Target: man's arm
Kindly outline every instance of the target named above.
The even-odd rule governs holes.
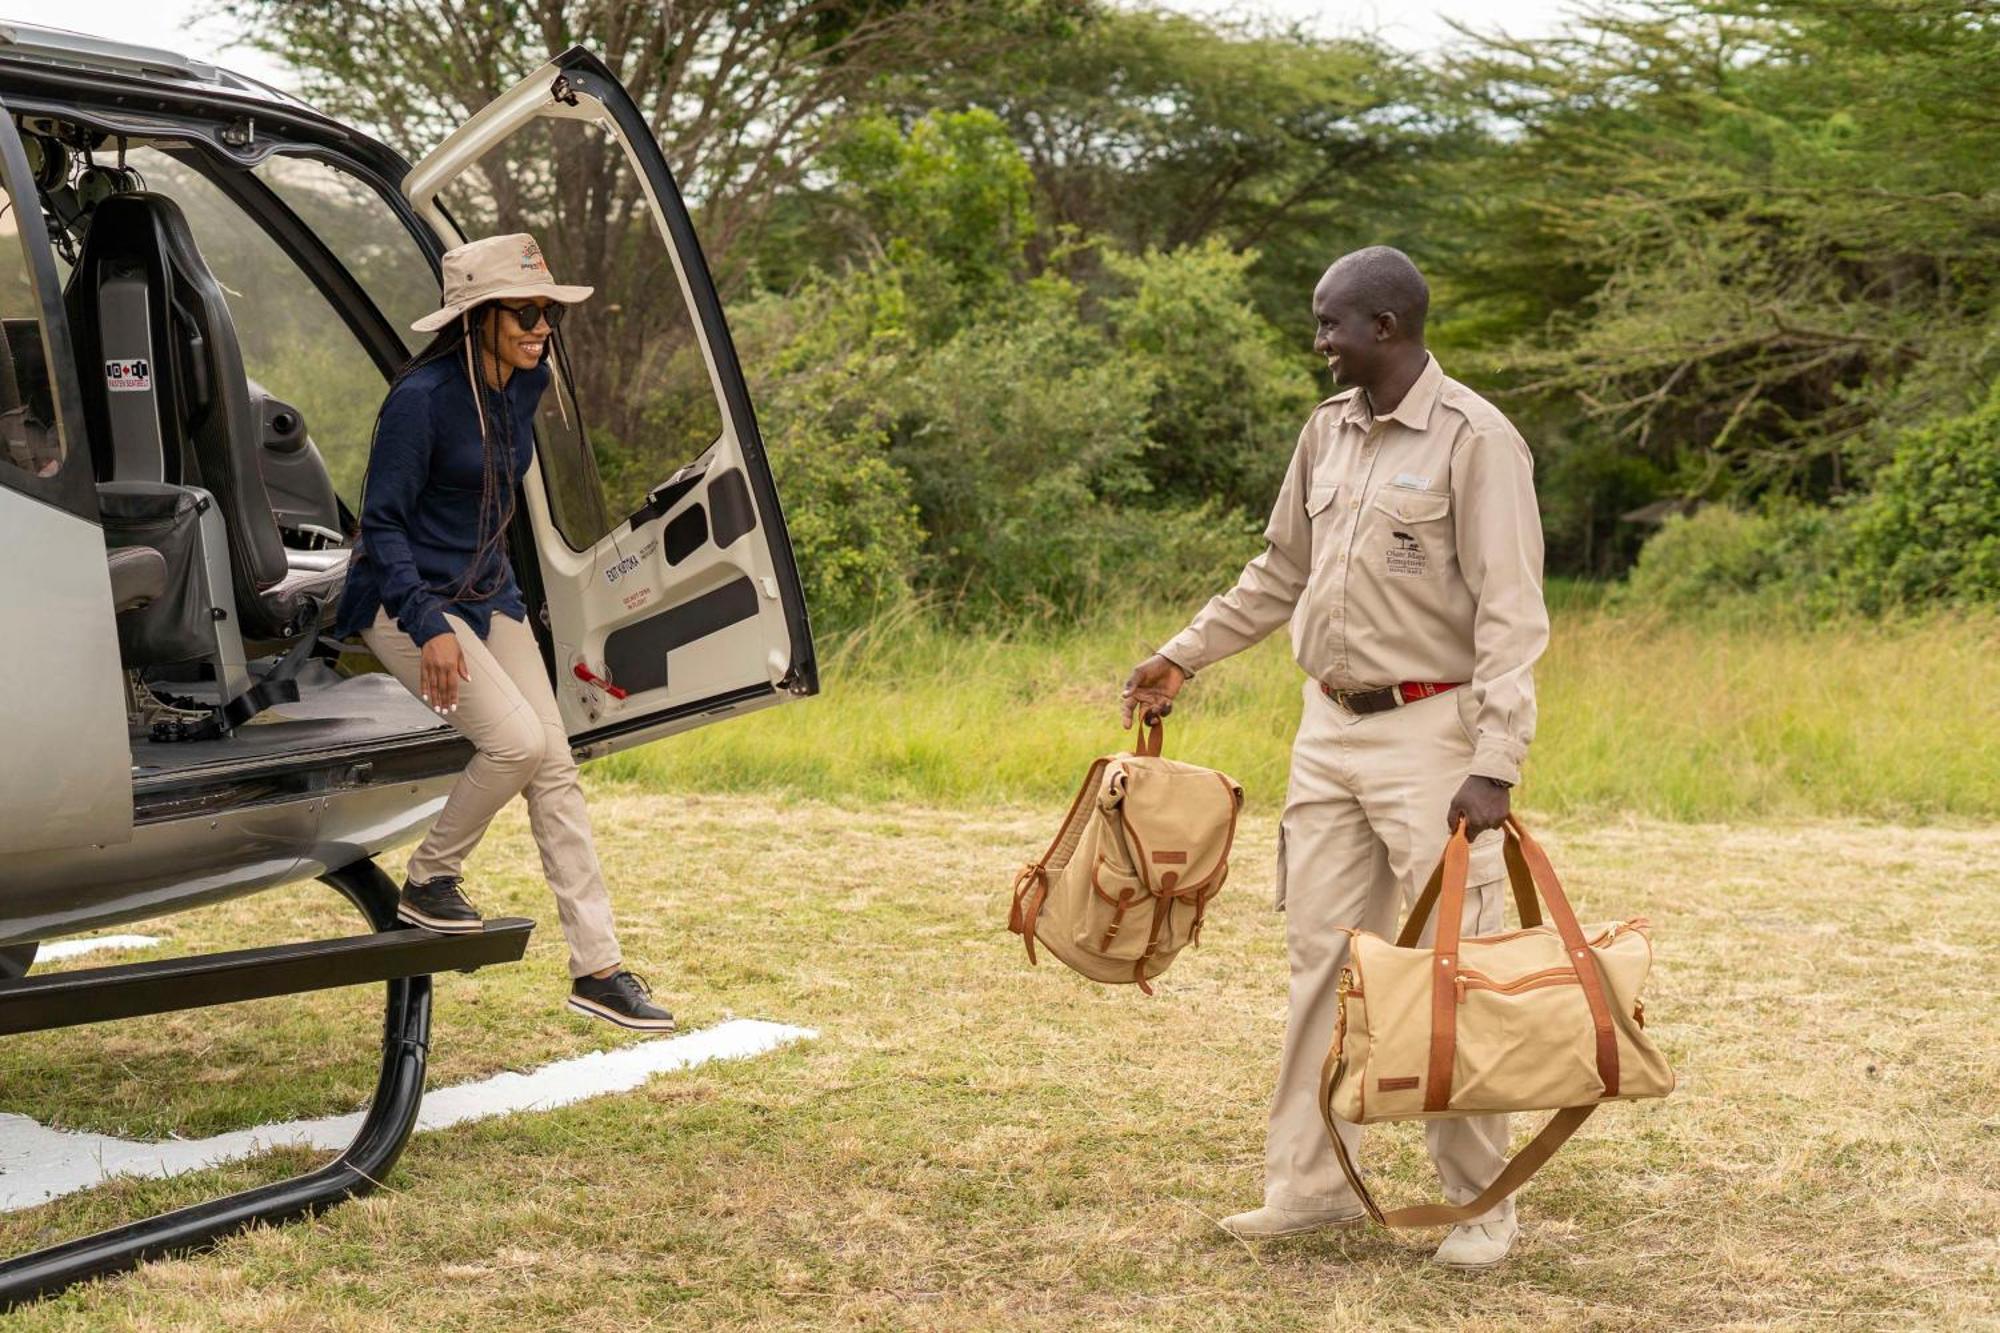
[[[1183,631],[1159,649],[1159,653],[1189,676],[1235,653],[1252,646],[1290,618],[1310,575],[1311,527],[1303,505],[1309,482],[1306,436],[1302,433],[1266,527],[1266,549],[1245,565],[1234,588],[1212,599]]]
[[[1451,470],[1459,564],[1476,604],[1474,620],[1474,667],[1469,687],[1475,700],[1477,741],[1470,774],[1513,786],[1535,732],[1536,710],[1532,668],[1548,643],[1549,625],[1542,589],[1543,537],[1533,484],[1531,455],[1518,433],[1502,420],[1473,427],[1455,451]]]

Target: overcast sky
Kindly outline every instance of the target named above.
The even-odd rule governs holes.
[[[1373,31],[1406,50],[1437,51],[1455,38],[1446,20],[1457,19],[1483,31],[1501,30],[1515,36],[1540,36],[1555,30],[1578,6],[1574,0],[1355,0],[1159,0],[1167,8],[1203,15],[1261,15],[1302,22],[1328,35]],[[11,20],[62,28],[170,50],[232,68],[284,88],[290,83],[282,67],[256,52],[229,45],[230,25],[213,20],[194,22],[198,0],[0,0],[0,22]]]

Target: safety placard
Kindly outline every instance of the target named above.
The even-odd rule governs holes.
[[[105,364],[106,384],[108,390],[114,392],[133,392],[148,391],[152,388],[150,364],[146,358],[125,360],[107,360]]]

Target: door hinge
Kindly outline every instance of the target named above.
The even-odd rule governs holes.
[[[573,107],[578,105],[578,98],[566,74],[558,74],[552,84],[550,92],[553,99]]]

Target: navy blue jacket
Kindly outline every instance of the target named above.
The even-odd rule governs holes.
[[[360,519],[362,550],[347,575],[334,634],[340,638],[371,625],[382,607],[417,645],[448,630],[444,613],[459,615],[483,640],[495,611],[525,622],[525,606],[504,548],[491,552],[474,586],[484,586],[496,572],[505,576],[499,592],[489,600],[463,603],[451,600],[477,548],[483,458],[479,424],[466,365],[454,357],[418,368],[391,391],[384,405],[371,451]],[[551,376],[546,367],[515,372],[501,391],[487,390],[487,424],[497,440],[511,436],[514,464],[506,481],[516,494],[533,452],[532,417]]]

